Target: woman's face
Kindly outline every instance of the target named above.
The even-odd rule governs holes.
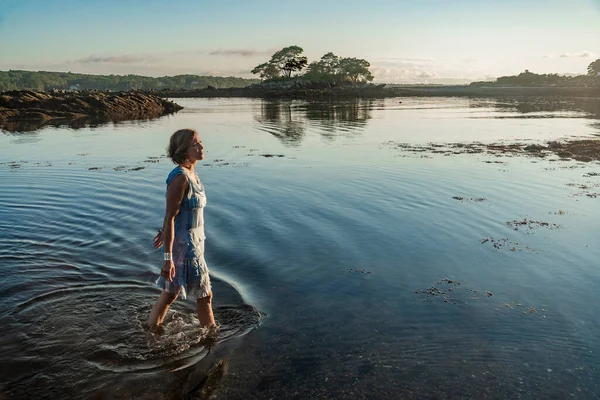
[[[187,159],[193,162],[205,159],[204,158],[204,150],[203,152],[204,147],[197,133],[195,133],[193,137],[190,145],[187,152]]]

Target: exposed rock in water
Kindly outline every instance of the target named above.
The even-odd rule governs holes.
[[[154,95],[138,92],[113,92],[91,91],[72,92],[64,91],[43,92],[25,91],[9,91],[0,93],[0,128],[11,131],[25,131],[34,130],[47,125],[59,126],[66,125],[76,128],[103,123],[156,118],[165,115],[175,113],[183,108],[173,102]]]
[[[393,149],[418,154],[428,153],[435,154],[442,154],[446,156],[464,154],[484,154],[493,155],[498,157],[505,156],[526,156],[538,158],[544,158],[551,155],[556,155],[562,160],[574,160],[582,162],[600,161],[600,140],[596,139],[570,139],[562,141],[548,141],[547,145],[539,144],[526,144],[517,142],[513,143],[495,143],[487,144],[478,142],[468,143],[431,143],[423,145],[414,145],[406,143],[401,143],[392,141],[385,143]]]

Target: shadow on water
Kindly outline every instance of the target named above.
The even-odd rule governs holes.
[[[382,100],[364,99],[355,99],[347,101],[325,102],[271,101],[263,101],[259,115],[255,115],[255,120],[261,124],[260,129],[278,138],[286,145],[295,146],[301,143],[306,134],[306,130],[309,125],[317,130],[322,137],[332,140],[338,136],[345,136],[358,134],[364,130],[368,121],[372,117],[371,113],[374,108],[382,105]]]

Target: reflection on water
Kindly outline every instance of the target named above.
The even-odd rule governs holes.
[[[305,134],[305,122],[302,118],[301,114],[292,108],[292,102],[268,102],[266,101],[262,104],[260,116],[254,117],[257,121],[264,125],[262,129],[280,139],[284,144],[295,145],[301,141]]]
[[[83,118],[79,118],[68,120],[61,119],[45,120],[32,120],[10,121],[4,123],[0,125],[1,129],[11,132],[31,132],[46,127],[62,127],[74,129],[81,129],[90,126],[90,127],[99,126],[112,122],[108,120],[98,120],[91,118],[85,117]]]
[[[469,99],[469,107],[474,108],[487,108],[491,107],[500,112],[513,112],[525,114],[524,118],[548,118],[553,116],[545,115],[528,115],[526,114],[547,113],[559,113],[563,114],[568,113],[572,115],[575,113],[581,113],[584,117],[596,119],[600,118],[600,99],[588,97],[577,98],[559,97],[537,97],[530,96],[526,97],[505,97],[490,99]],[[581,117],[581,114],[576,117]],[[559,115],[563,117],[566,115]]]
[[[255,120],[261,124],[260,129],[269,133],[281,140],[284,144],[294,146],[298,145],[304,137],[308,126],[311,125],[310,130],[317,130],[324,138],[331,138],[341,135],[352,135],[360,132],[365,129],[368,120],[372,118],[372,110],[376,107],[383,107],[383,101],[370,99],[353,99],[348,101],[338,102],[282,101],[263,101],[260,111],[260,115],[255,115]]]
[[[14,131],[8,131],[3,133],[13,138],[12,143],[15,144],[32,144],[40,141],[41,140],[39,132],[29,131],[24,132]]]
[[[123,124],[143,124],[157,118],[142,118],[130,120],[131,119],[110,118],[82,117],[81,118],[71,119],[32,120],[10,121],[0,123],[0,129],[7,132],[14,132],[18,133],[25,132],[32,132],[46,127],[61,128],[67,128],[76,130],[86,128],[96,128],[111,124],[115,126]]]

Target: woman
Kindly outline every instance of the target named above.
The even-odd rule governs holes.
[[[177,130],[171,137],[167,154],[177,166],[172,170],[167,179],[166,212],[163,226],[154,239],[154,245],[157,249],[164,244],[164,260],[157,284],[163,290],[150,315],[148,323],[150,328],[157,328],[162,322],[169,307],[181,293],[184,298],[190,296],[196,299],[196,310],[201,326],[214,327],[215,323],[212,308],[212,292],[208,269],[204,257],[204,226],[203,211],[206,201],[204,189],[194,170],[196,163],[204,158],[203,146],[196,131],[189,129]]]

